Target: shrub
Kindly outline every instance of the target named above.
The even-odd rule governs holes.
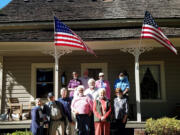
[[[146,121],[145,130],[148,135],[180,135],[180,120],[176,120],[175,118],[169,118],[166,117],[162,118],[155,120],[151,118]]]
[[[28,131],[15,131],[17,132],[13,132],[12,135],[32,135],[32,133]]]

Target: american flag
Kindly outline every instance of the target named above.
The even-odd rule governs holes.
[[[54,17],[55,26],[54,41],[56,46],[68,46],[78,48],[80,48],[86,51],[95,55],[95,53],[85,44],[81,38],[77,35],[66,25],[61,22],[58,18]]]
[[[177,54],[177,51],[174,46],[163,33],[160,28],[156,23],[152,16],[151,15],[147,10],[145,13],[144,22],[142,28],[141,37],[144,38],[150,38],[155,40],[167,48],[174,53]]]

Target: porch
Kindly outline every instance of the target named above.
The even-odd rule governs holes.
[[[31,120],[23,120],[21,121],[0,121],[0,135],[4,135],[6,133],[15,132],[13,131],[23,130],[23,131],[31,129],[30,128],[30,126]],[[127,135],[139,135],[140,132],[144,132],[145,128],[145,124],[144,120],[143,122],[132,121],[128,121],[126,125]],[[113,129],[111,129],[111,132],[113,132]],[[137,134],[135,133],[138,132]],[[143,135],[142,133],[141,135]]]

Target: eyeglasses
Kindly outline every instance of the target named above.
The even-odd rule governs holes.
[[[104,77],[104,75],[102,76],[98,76],[100,77]]]

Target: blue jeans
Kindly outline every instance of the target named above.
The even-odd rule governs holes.
[[[80,114],[76,116],[77,121],[78,135],[89,135],[90,133],[90,119],[89,115],[85,114]]]

